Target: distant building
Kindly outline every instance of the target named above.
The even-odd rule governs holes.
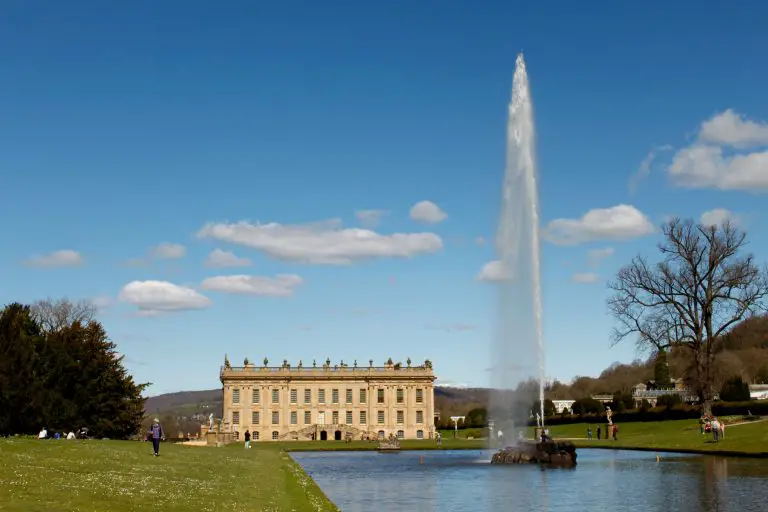
[[[435,432],[434,385],[435,377],[430,360],[418,366],[394,364],[390,360],[382,367],[374,367],[372,360],[366,368],[341,364],[332,366],[329,359],[320,366],[304,367],[301,362],[293,367],[285,361],[281,367],[269,367],[266,358],[263,366],[256,366],[247,362],[241,367],[232,367],[226,359],[219,376],[223,386],[223,407],[222,430],[238,440],[248,428],[254,441],[287,440],[330,440],[384,438],[391,434],[401,439],[421,439],[432,438]]]
[[[768,400],[768,384],[749,384],[750,398],[753,400]]]
[[[572,413],[572,407],[576,400],[552,400],[556,413],[560,414],[561,413]]]
[[[636,407],[640,407],[643,401],[647,401],[651,407],[655,407],[660,396],[678,395],[683,403],[696,403],[699,399],[698,394],[686,387],[682,379],[671,379],[672,386],[663,388],[655,386],[654,380],[646,383],[639,383],[633,387],[632,396]],[[717,393],[715,396],[717,400]]]

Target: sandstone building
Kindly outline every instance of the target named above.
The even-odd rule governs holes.
[[[219,374],[223,387],[223,415],[221,428],[235,439],[241,438],[246,429],[251,431],[253,441],[288,440],[332,440],[380,438],[394,435],[401,439],[428,439],[434,436],[434,375],[431,362],[427,360],[422,365],[412,366],[409,358],[405,366],[388,360],[384,366],[373,366],[372,359],[367,366],[339,364],[332,366],[329,359],[319,367],[315,362],[310,366],[304,366],[301,361],[294,367],[286,361],[279,367],[269,366],[266,358],[261,366],[254,365],[246,359],[242,367],[232,367],[227,358]]]

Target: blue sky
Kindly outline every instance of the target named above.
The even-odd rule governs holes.
[[[612,321],[605,310],[606,281],[638,251],[652,256],[657,239],[647,226],[658,226],[668,214],[690,217],[731,215],[749,230],[752,249],[763,262],[768,255],[765,192],[768,188],[768,108],[767,5],[763,3],[655,2],[590,9],[583,5],[499,2],[483,7],[459,1],[327,2],[14,2],[0,5],[0,142],[0,299],[3,303],[49,297],[92,298],[102,307],[100,317],[138,380],[154,382],[149,393],[216,387],[224,353],[235,363],[249,359],[358,362],[431,358],[443,383],[486,385],[495,314],[494,284],[478,279],[484,265],[495,258],[491,240],[498,213],[505,154],[506,118],[516,52],[524,50],[531,81],[537,127],[542,221],[552,236],[542,247],[547,374],[562,379],[598,373],[611,362],[632,360],[634,346],[608,347]]]

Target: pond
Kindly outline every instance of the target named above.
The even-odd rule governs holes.
[[[661,454],[661,460],[657,462],[655,453],[643,452],[583,449],[578,451],[578,466],[573,469],[542,469],[537,466],[489,465],[491,452],[484,450],[448,451],[405,451],[390,453],[364,452],[299,452],[291,454],[343,512],[384,511],[454,512],[465,511],[539,511],[554,512],[631,511],[654,512],[747,512],[768,510],[768,461],[691,455]]]

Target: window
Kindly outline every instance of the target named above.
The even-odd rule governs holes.
[[[319,403],[325,403],[325,391],[324,389],[320,389],[319,391],[318,389],[318,399]]]
[[[275,411],[273,411],[272,414],[272,424],[279,424],[279,412]]]
[[[353,401],[353,390],[351,389],[347,389],[346,392],[346,402],[347,404],[351,404]]]
[[[304,392],[304,403],[307,404],[311,403],[311,389],[305,389]]]
[[[277,431],[273,431],[272,434],[272,439],[274,440],[278,440],[279,436],[279,432]]]
[[[366,411],[360,411],[359,418],[360,416],[360,424],[365,425],[367,422],[367,418]]]
[[[377,392],[377,401],[378,403],[383,404],[384,402],[384,389],[378,389]]]
[[[279,390],[277,389],[273,389],[272,392],[272,403],[274,404],[278,404],[279,402]]]
[[[239,440],[240,436],[239,435],[239,431],[235,431],[234,434],[234,436],[235,440]]]
[[[384,439],[385,435],[385,431],[383,430],[379,430],[378,432],[378,436],[380,439]]]
[[[295,389],[291,389],[290,394],[290,403],[294,404],[297,403],[297,390]]]
[[[377,416],[378,425],[379,424],[384,424],[384,411],[378,411]]]
[[[360,389],[359,392],[359,400],[361,404],[365,404],[366,402],[366,389]]]
[[[416,395],[415,399],[416,403],[423,403],[423,389],[419,389],[416,389]]]
[[[291,425],[296,425],[297,423],[297,411],[291,411],[290,416],[290,421]]]
[[[305,411],[304,414],[304,424],[311,424],[311,411]]]
[[[424,434],[423,430],[417,430],[416,435],[417,439],[422,439],[424,438]]]
[[[255,440],[259,440],[259,433],[258,431],[254,431],[252,434],[252,439]]]
[[[332,414],[332,423],[334,424],[338,424],[339,422],[339,412],[337,411],[333,411]]]
[[[253,389],[252,392],[252,403],[256,404],[260,403],[260,390],[258,389]]]
[[[418,424],[422,424],[424,423],[423,418],[423,411],[419,411],[421,410],[417,411],[416,412],[416,423]]]
[[[400,439],[404,439],[404,431],[402,430],[398,430],[396,434],[397,438]]]
[[[404,401],[404,390],[402,389],[397,389],[396,396],[397,400],[397,404],[398,403],[402,404]]]
[[[351,425],[353,422],[353,415],[352,411],[346,411],[346,424]]]
[[[254,425],[259,425],[260,423],[260,415],[259,411],[252,411],[252,422],[250,422]]]
[[[404,411],[397,411],[397,424],[403,424],[404,422]]]
[[[339,403],[339,390],[337,389],[333,389],[332,392],[332,403],[336,404]]]
[[[238,388],[234,388],[232,392],[232,403],[235,404],[239,404],[240,402],[240,391]]]
[[[232,414],[232,424],[235,425],[239,425],[240,415],[239,411],[234,411]]]

